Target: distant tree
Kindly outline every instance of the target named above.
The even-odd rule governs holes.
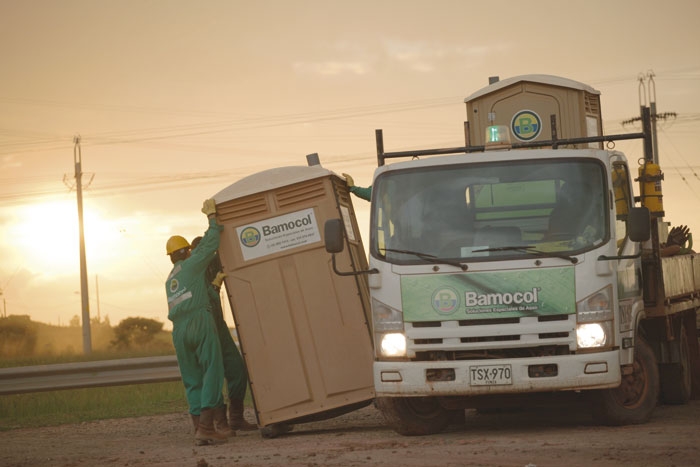
[[[34,354],[37,340],[37,324],[31,321],[29,316],[25,315],[11,315],[5,318],[0,318],[0,356],[28,356]]]
[[[163,323],[152,319],[137,317],[132,317],[122,320],[114,330],[115,339],[111,341],[112,346],[121,349],[130,348],[134,346],[138,346],[142,347],[150,343],[158,333],[162,331]]]
[[[79,317],[77,316],[79,315],[74,315],[71,319],[69,323],[69,326],[74,327],[79,327],[81,326],[81,322]]]

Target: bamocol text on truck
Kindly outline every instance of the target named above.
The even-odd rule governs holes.
[[[700,263],[688,243],[693,240],[685,226],[672,228],[663,220],[662,175],[652,144],[652,121],[649,107],[641,106],[642,132],[603,136],[599,92],[585,84],[549,75],[525,75],[491,83],[466,99],[465,147],[395,152],[385,152],[382,130],[376,130],[378,165],[373,178],[371,206],[368,283],[370,289],[375,357],[373,372],[377,405],[394,430],[407,436],[441,432],[464,408],[502,406],[521,395],[575,391],[589,397],[595,421],[612,425],[647,422],[659,400],[666,403],[687,403],[699,371],[696,311],[700,303]],[[613,149],[615,140],[642,140],[645,155],[634,168],[623,153]],[[327,250],[332,253],[343,249],[343,226],[341,220],[328,220],[325,235]],[[411,158],[386,165],[385,160]]]

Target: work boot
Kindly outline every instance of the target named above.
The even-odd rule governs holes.
[[[202,409],[197,429],[195,433],[195,445],[199,446],[223,443],[227,441],[227,437],[224,435],[216,431],[214,425],[214,409],[208,408],[210,409]]]
[[[200,416],[199,415],[190,414],[191,416],[191,418],[193,425],[195,433],[197,429],[199,424],[199,420]]]
[[[257,430],[257,426],[247,422],[244,417],[244,408],[242,399],[236,399],[230,398],[228,411],[229,425],[232,430],[250,431]]]
[[[236,436],[236,432],[231,429],[227,420],[226,413],[226,407],[227,406],[223,405],[214,409],[214,424],[215,430],[219,433],[228,437],[232,437]]]

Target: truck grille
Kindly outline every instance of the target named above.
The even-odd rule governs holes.
[[[539,355],[558,355],[571,353],[576,349],[575,334],[575,314],[534,317],[474,320],[437,321],[427,322],[405,323],[409,356],[418,360],[451,360],[529,357]]]

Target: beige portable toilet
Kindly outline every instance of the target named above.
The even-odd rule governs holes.
[[[366,275],[342,276],[334,273],[330,254],[326,252],[324,242],[325,220],[343,218],[346,231],[346,249],[335,257],[339,270],[368,270],[367,261],[350,196],[345,180],[319,165],[274,168],[244,178],[215,194],[218,222],[223,225],[219,253],[226,274],[225,283],[243,356],[247,367],[258,423],[264,437],[276,437],[288,425],[333,417],[368,405],[374,398],[372,367],[373,353],[368,322],[369,296]]]
[[[485,144],[486,129],[493,125],[500,125],[508,128],[513,143],[529,143],[541,141],[548,141],[552,139],[552,118],[555,118],[556,134],[558,139],[602,136],[603,129],[600,102],[600,92],[586,84],[558,76],[533,74],[517,76],[502,80],[494,77],[490,80],[490,84],[465,98],[469,128],[470,145],[480,146]],[[585,143],[587,147],[602,148],[602,143]]]

